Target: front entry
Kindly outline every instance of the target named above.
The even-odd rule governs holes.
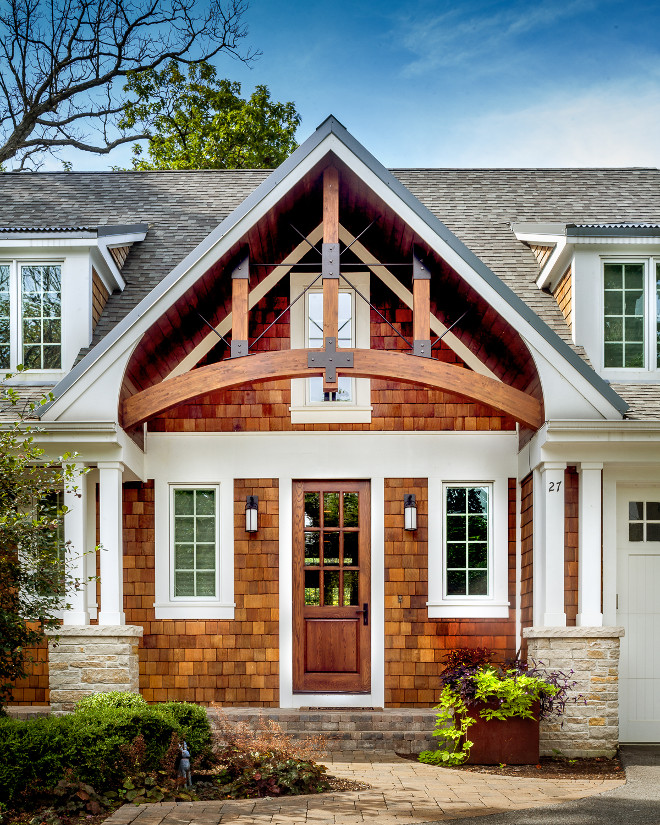
[[[619,681],[620,713],[620,740],[624,742],[660,742],[660,598],[658,586],[660,579],[660,488],[632,487],[618,490],[618,535],[617,622],[625,628],[625,635],[622,639]]]
[[[299,693],[369,693],[370,688],[370,485],[364,481],[295,481],[293,485],[293,691]]]

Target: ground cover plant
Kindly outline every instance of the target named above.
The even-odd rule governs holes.
[[[433,735],[441,740],[436,751],[426,750],[419,754],[419,761],[429,764],[452,766],[460,765],[468,759],[473,742],[469,738],[469,728],[476,723],[475,713],[485,720],[497,719],[503,720],[513,717],[533,719],[537,707],[540,720],[561,716],[568,701],[580,701],[581,697],[569,698],[569,691],[576,684],[571,679],[572,672],[568,674],[558,671],[545,671],[541,665],[531,667],[526,663],[518,660],[500,665],[494,663],[494,653],[484,648],[453,650],[446,656],[444,669],[440,676],[442,688]]]
[[[63,825],[104,816],[124,802],[139,804],[148,802],[248,798],[271,795],[317,793],[331,788],[325,767],[313,761],[323,743],[314,740],[296,744],[273,722],[260,720],[262,730],[254,731],[243,723],[233,724],[221,718],[215,744],[204,707],[173,702],[150,706],[136,694],[110,693],[91,696],[79,703],[72,714],[25,721],[8,718],[0,719],[0,824]],[[193,787],[187,789],[177,775],[180,747],[185,740],[192,755]]]

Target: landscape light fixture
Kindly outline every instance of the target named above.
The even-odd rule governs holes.
[[[246,497],[245,514],[245,528],[247,533],[255,533],[258,529],[258,496],[250,495]]]
[[[406,494],[404,497],[404,529],[407,531],[415,531],[417,528],[417,513],[416,496],[413,494]]]

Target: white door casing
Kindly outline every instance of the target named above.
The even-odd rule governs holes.
[[[625,635],[622,639],[619,675],[620,718],[620,742],[660,742],[660,591],[658,587],[660,580],[660,487],[630,486],[618,488],[617,517],[617,623],[625,627]]]

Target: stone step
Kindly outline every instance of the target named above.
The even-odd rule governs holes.
[[[270,719],[278,723],[284,733],[294,741],[321,736],[326,740],[326,747],[329,752],[362,750],[375,751],[395,751],[401,753],[417,753],[424,749],[436,749],[437,741],[432,735],[435,719],[435,712],[427,709],[389,709],[381,710],[339,709],[316,709],[232,708],[209,708],[207,712],[212,727],[217,729],[220,715],[224,715],[232,722],[245,722],[257,730],[263,728],[263,720]]]

